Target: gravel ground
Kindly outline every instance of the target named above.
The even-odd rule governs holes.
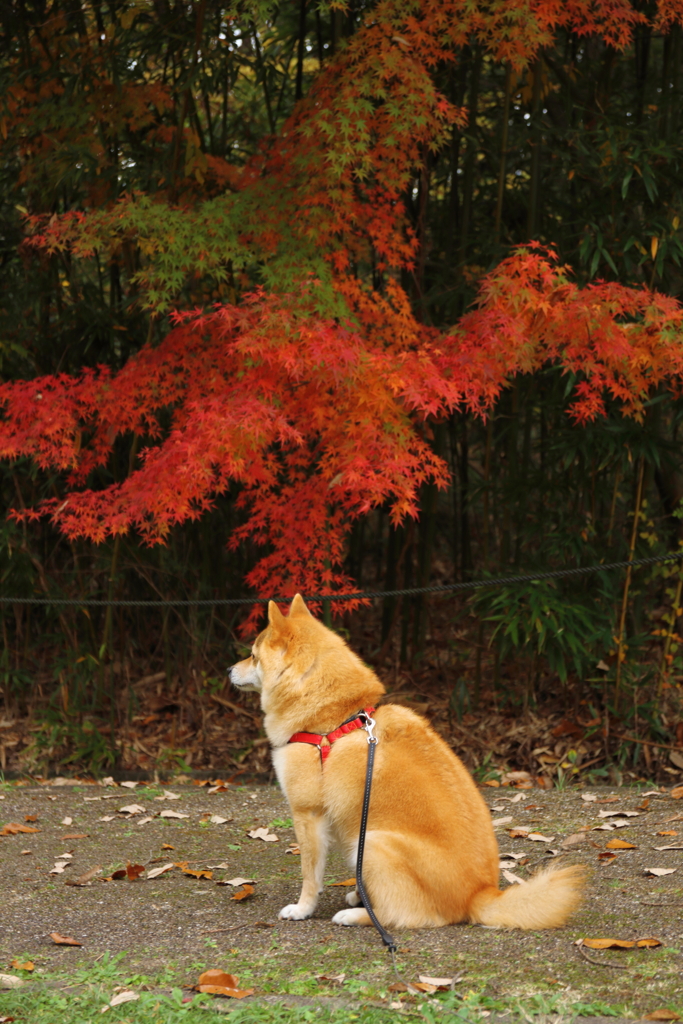
[[[360,993],[380,999],[393,979],[390,962],[374,929],[340,929],[329,918],[344,905],[345,888],[331,885],[349,873],[334,854],[328,865],[325,891],[314,919],[303,922],[279,922],[277,911],[298,897],[299,859],[286,851],[295,840],[286,803],[276,786],[234,786],[217,793],[175,781],[157,787],[49,784],[0,786],[0,827],[14,822],[40,831],[0,836],[0,972],[7,972],[14,958],[33,960],[37,974],[83,968],[109,954],[122,954],[121,968],[130,975],[172,973],[178,984],[195,983],[200,970],[221,966],[262,997],[274,993],[300,995],[326,991],[330,997]],[[502,932],[467,925],[399,934],[399,966],[405,978],[463,976],[459,986],[505,997],[566,993],[567,1004],[584,1004],[587,1016],[599,1015],[600,1002],[623,1007],[624,1016],[636,1016],[666,1007],[683,1015],[683,803],[664,789],[645,797],[641,789],[561,790],[484,789],[503,853],[516,854],[505,869],[522,878],[555,852],[567,862],[587,864],[591,871],[586,901],[567,928],[554,932]],[[581,949],[574,943],[581,938],[639,939],[657,937],[661,946],[628,950]],[[213,878],[189,876],[177,868],[154,879],[145,878],[147,871],[171,862],[213,871]],[[235,888],[215,883],[237,877],[256,880],[252,896],[234,901]],[[128,863],[146,866],[145,875],[135,880],[103,880]],[[248,838],[247,831],[262,827],[277,835],[277,843]],[[68,884],[98,866],[103,872],[81,887]],[[82,946],[57,946],[49,936],[54,932],[77,940]],[[510,837],[509,829],[539,834],[543,838]],[[637,848],[606,850],[615,838]],[[62,873],[49,874],[67,852],[70,856]],[[659,877],[645,875],[649,868],[676,869]],[[627,822],[623,827],[593,830],[616,819]],[[135,803],[143,810],[130,816],[120,810]],[[317,978],[346,974],[343,983]],[[211,814],[230,819],[222,824],[209,821]],[[187,817],[158,816],[167,810]],[[682,849],[656,850],[672,843]]]

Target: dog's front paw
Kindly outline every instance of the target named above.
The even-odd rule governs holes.
[[[284,907],[278,914],[279,919],[286,920],[302,920],[308,918],[312,915],[314,909],[301,904],[291,904]]]
[[[349,907],[358,907],[361,903],[361,899],[357,891],[358,890],[353,890],[346,894],[345,901]]]
[[[364,908],[355,908],[340,911],[335,914],[332,919],[332,923],[345,926],[351,926],[370,923],[368,915]]]

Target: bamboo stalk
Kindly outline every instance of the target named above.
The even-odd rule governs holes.
[[[532,138],[531,143],[532,150],[531,157],[527,235],[529,239],[533,239],[538,231],[539,225],[540,183],[540,163],[542,139],[540,120],[540,109],[543,62],[540,57],[534,65],[533,74],[532,106],[531,121]]]
[[[260,42],[255,24],[252,22],[251,26],[252,36],[254,42],[258,65],[261,76],[268,121],[270,132],[273,136],[275,133],[275,123],[273,115],[270,93],[268,87]]]
[[[477,155],[477,142],[474,134],[477,128],[479,92],[483,55],[481,48],[478,48],[473,60],[468,101],[469,112],[468,117],[468,132],[466,152],[463,167],[463,174],[460,243],[460,263],[461,267],[466,264],[470,228],[472,223],[475,167]]]
[[[500,240],[500,236],[505,185],[507,151],[512,77],[512,68],[508,62],[506,70],[504,104],[502,118],[502,125],[500,159],[497,198],[494,225],[494,237],[497,244]]]
[[[618,637],[617,662],[614,701],[616,709],[619,702],[621,678],[621,669],[625,656],[623,650],[623,639],[632,571],[632,565],[628,565],[622,598]],[[633,523],[628,557],[628,561],[632,563],[636,542],[642,496],[645,462],[644,456],[641,456],[636,495]]]
[[[671,620],[665,641],[658,675],[657,690],[657,697],[660,697],[665,677],[668,673],[668,661],[670,648],[675,629],[677,615],[677,611],[681,606],[681,598],[683,590],[683,571],[679,569],[677,585],[672,607]]]
[[[295,102],[299,101],[302,97],[303,93],[303,69],[305,50],[306,22],[306,16],[307,4],[306,0],[300,0],[299,16],[296,75],[295,82]]]
[[[621,478],[621,471],[619,466],[617,466],[614,483],[610,512],[610,516],[607,537],[607,546],[609,547],[612,542],[612,536],[615,518],[616,503],[618,495],[618,489]]]

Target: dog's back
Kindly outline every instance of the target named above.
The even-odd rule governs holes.
[[[379,919],[409,927],[443,924],[464,919],[475,893],[496,884],[498,876],[498,853],[488,808],[463,764],[423,719],[404,707],[384,705],[376,713],[378,739],[366,847],[364,877]],[[360,733],[333,747],[323,775],[324,807],[348,857],[350,866],[354,868],[362,801],[367,749],[365,733]]]

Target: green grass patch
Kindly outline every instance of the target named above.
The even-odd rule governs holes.
[[[627,1008],[602,1002],[580,1003],[566,993],[537,994],[522,998],[490,997],[483,992],[441,993],[431,997],[405,996],[400,1007],[388,1005],[399,1001],[395,994],[356,978],[341,986],[316,986],[310,978],[308,984],[296,986],[306,1001],[287,1006],[288,994],[281,994],[282,1001],[273,1005],[261,1002],[258,997],[237,1002],[177,987],[177,971],[170,967],[157,975],[131,974],[121,971],[120,954],[74,972],[34,979],[23,988],[0,993],[0,1017],[11,1017],[19,1024],[93,1024],[94,1020],[120,1024],[207,1024],[207,1012],[228,1013],[232,1024],[295,1024],[312,1021],[328,1024],[356,1021],[360,1024],[379,1024],[402,1017],[422,1020],[429,1024],[446,1021],[484,1024],[489,1017],[502,1017],[514,1024],[546,1021],[549,1014],[560,1015],[567,1021],[587,1016],[628,1017]],[[135,991],[138,999],[102,1011],[116,993],[124,989]],[[240,979],[240,985],[249,983],[246,977]],[[341,999],[347,1004],[341,1007],[337,1001]]]

